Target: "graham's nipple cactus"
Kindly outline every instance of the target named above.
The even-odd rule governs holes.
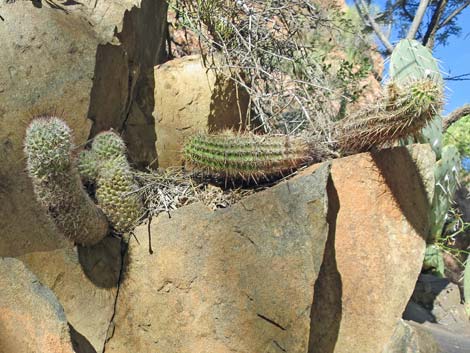
[[[287,136],[244,134],[239,134],[229,131],[218,134],[200,134],[189,139],[184,148],[184,155],[187,162],[196,168],[204,170],[210,173],[233,179],[240,178],[246,180],[264,178],[277,175],[297,168],[312,160],[312,153],[309,145],[304,139]]]
[[[72,144],[71,139],[71,131],[63,121],[55,117],[41,117],[33,120],[27,129],[24,149],[27,156],[27,169],[33,183],[35,195],[57,227],[68,239],[82,245],[92,245],[97,243],[108,234],[108,224],[105,216],[95,205],[86,193],[81,183],[79,174],[73,163],[71,155]]]
[[[137,221],[144,214],[143,205],[136,191],[138,187],[133,177],[133,174],[126,158],[126,147],[124,142],[120,136],[112,131],[106,131],[98,134],[94,139],[90,150],[82,152],[79,157],[78,165],[83,179],[92,182],[96,184],[96,196],[99,207],[104,211],[112,227],[119,233],[124,233],[132,230],[135,226]]]

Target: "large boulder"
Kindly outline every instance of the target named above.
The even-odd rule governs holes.
[[[32,1],[0,2],[0,41],[2,45],[0,52],[0,168],[0,256],[20,257],[45,285],[49,286],[60,300],[75,332],[93,345],[95,350],[101,352],[107,336],[107,332],[113,313],[121,264],[121,246],[118,240],[110,238],[90,249],[74,248],[57,230],[35,200],[31,183],[25,172],[25,157],[23,153],[23,141],[26,128],[33,116],[39,114],[56,114],[62,117],[74,131],[74,143],[80,146],[101,130],[112,128],[123,133],[134,162],[142,164],[155,158],[155,134],[153,119],[153,100],[142,99],[146,92],[154,90],[153,67],[164,60],[167,3],[163,0],[117,0],[107,1],[86,0],[77,2]],[[134,112],[142,113],[150,126],[145,129],[145,137],[153,141],[145,151],[139,143],[142,137],[135,134]]]
[[[76,145],[82,145],[91,136],[104,129],[114,128],[125,132],[125,136],[133,136],[126,128],[133,105],[140,105],[139,94],[150,84],[153,92],[153,80],[147,80],[148,72],[153,72],[153,67],[161,61],[164,50],[164,34],[166,23],[166,2],[162,0],[88,1],[75,2],[40,2],[32,1],[0,2],[0,14],[2,18],[0,29],[0,41],[2,45],[0,52],[0,161],[0,206],[2,237],[0,244],[0,255],[14,256],[33,251],[53,250],[64,247],[66,243],[47,220],[34,199],[31,184],[26,175],[23,142],[26,127],[34,114],[56,114],[64,118],[74,131]],[[139,107],[151,117],[154,105]],[[139,163],[141,152],[132,149],[131,154]],[[153,125],[145,130],[155,138]]]
[[[119,239],[108,237],[95,246],[86,248],[82,247],[29,253],[19,257],[36,275],[42,283],[52,289],[63,307],[69,323],[77,334],[98,352],[102,351],[108,335],[108,330],[113,316],[118,284],[122,266],[121,243]]]
[[[1,290],[0,301],[0,352],[37,353],[74,353],[66,318],[63,310],[52,291],[42,285],[38,280],[24,265],[21,261],[13,258],[0,258],[0,286]]]
[[[209,131],[213,132],[222,130],[244,128],[248,106],[248,96],[246,91],[229,79],[221,72],[217,73],[213,70],[206,68],[200,55],[193,55],[169,61],[155,68],[155,109],[154,114],[157,139],[156,147],[159,167],[177,166],[182,164],[182,151],[185,138],[197,132]]]
[[[326,186],[330,167],[325,165],[314,173],[279,185],[246,198],[228,209],[213,211],[198,203],[178,210],[170,218],[164,213],[151,223],[150,229],[154,253],[150,255],[146,243],[148,228],[142,225],[135,232],[139,243],[131,239],[123,283],[120,288],[114,321],[114,334],[106,346],[106,353],[137,352],[174,353],[283,352],[302,353],[307,351],[311,324],[311,309],[314,296],[314,284],[319,272],[328,231]]]
[[[329,207],[335,211],[329,224],[336,230],[329,237],[325,252],[325,260],[315,287],[314,306],[312,310],[313,324],[309,352],[328,353],[380,353],[389,341],[412,293],[422,265],[429,228],[429,207],[434,185],[433,168],[435,157],[428,145],[417,145],[410,148],[403,147],[384,150],[374,153],[364,153],[332,161]]]

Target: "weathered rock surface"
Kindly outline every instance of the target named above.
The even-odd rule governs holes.
[[[235,86],[233,82],[221,75],[216,75],[214,71],[205,68],[200,55],[193,55],[169,61],[157,67],[155,71],[155,109],[154,114],[157,139],[156,147],[158,156],[158,165],[162,167],[177,166],[182,164],[182,149],[184,138],[196,132],[207,131],[216,131],[233,128],[237,129],[245,124],[245,119],[248,106],[248,97],[245,91]]]
[[[445,278],[441,278],[428,274],[421,274],[417,282],[411,299],[404,313],[403,318],[422,323],[426,321],[432,322],[440,324],[443,328],[455,333],[470,334],[470,324],[460,293],[458,286]]]
[[[25,172],[25,159],[22,146],[26,128],[33,115],[57,112],[73,128],[75,144],[80,145],[101,130],[112,128],[124,132],[134,162],[150,161],[155,158],[154,142],[155,134],[153,119],[153,67],[162,61],[164,50],[164,32],[166,24],[166,2],[162,0],[129,0],[115,1],[86,0],[77,2],[40,2],[32,1],[0,2],[0,41],[2,45],[0,52],[0,167],[0,256],[21,257],[42,282],[52,289],[61,302],[74,331],[101,353],[113,311],[121,259],[120,244],[114,239],[107,239],[91,249],[73,248],[49,221],[34,199],[32,185]],[[134,111],[140,112],[151,126],[138,136],[133,129],[142,127],[135,123]],[[153,141],[145,151],[139,143],[144,137]],[[146,91],[152,92],[150,101],[145,101],[142,97]]]
[[[34,251],[54,250],[66,246],[65,242],[43,215],[33,197],[31,184],[25,173],[25,160],[22,146],[26,128],[33,115],[57,112],[74,129],[76,145],[84,144],[90,134],[112,127],[120,131],[125,129],[133,104],[139,106],[138,95],[150,84],[153,92],[153,80],[147,81],[148,74],[160,60],[164,51],[163,33],[166,25],[166,2],[162,0],[145,0],[103,1],[88,0],[77,2],[61,2],[62,5],[53,6],[53,2],[36,2],[32,1],[0,2],[0,41],[2,45],[0,52],[0,161],[0,226],[1,232],[0,255],[15,256]],[[153,105],[140,107],[141,111],[147,112],[150,117],[153,111]],[[138,161],[142,153],[131,149],[131,154]],[[153,125],[145,131],[155,137]]]
[[[0,286],[1,290],[0,301],[0,352],[9,353],[17,352],[22,353],[74,353],[64,311],[52,292],[41,284],[38,280],[24,265],[21,261],[13,258],[0,258]]]
[[[69,323],[78,334],[82,336],[94,347],[97,352],[101,352],[107,337],[109,325],[114,313],[114,307],[121,266],[121,245],[119,239],[108,237],[95,246],[86,248],[82,247],[50,251],[29,253],[19,257],[37,276],[41,282],[52,290],[64,308]]]
[[[390,341],[386,346],[382,353],[442,353],[436,341],[432,335],[424,329],[409,322],[400,319],[397,324],[396,328]]]
[[[426,333],[432,337],[428,340],[434,340],[439,348],[438,353],[466,353],[470,352],[470,331],[457,333],[447,329],[445,326],[435,323],[430,323],[428,322],[421,324],[411,321],[406,321],[414,330]],[[428,353],[428,351],[423,351],[423,353]]]
[[[175,211],[170,218],[162,214],[150,225],[154,254],[149,254],[147,246],[147,226],[141,226],[135,231],[141,245],[131,239],[124,280],[120,288],[116,310],[114,335],[106,345],[106,353],[149,352],[162,353],[287,352],[298,353],[307,351],[310,331],[311,313],[314,285],[322,260],[328,229],[326,220],[327,206],[326,188],[329,166],[324,164],[315,173],[287,182],[246,198],[228,209],[211,211],[198,203]]]
[[[325,252],[325,260],[315,287],[315,296],[312,314],[314,318],[309,352],[328,353],[374,353],[381,352],[394,332],[396,323],[401,316],[412,293],[422,265],[429,226],[428,210],[434,183],[432,175],[434,156],[429,146],[417,145],[410,148],[396,148],[373,153],[364,153],[333,161],[331,172],[332,183],[329,192],[330,209],[336,210],[329,223],[336,231],[329,237]]]

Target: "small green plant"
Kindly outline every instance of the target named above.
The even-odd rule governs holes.
[[[431,79],[423,79],[399,85],[394,82],[389,83],[386,89],[386,93],[375,109],[368,109],[357,114],[337,122],[337,141],[342,151],[355,152],[368,150],[376,146],[380,147],[419,133],[434,117],[441,108],[443,103],[442,85]]]
[[[187,162],[195,168],[206,171],[210,174],[219,175],[231,179],[256,180],[260,178],[268,178],[297,168],[314,159],[310,146],[304,139],[280,135],[237,134],[229,131],[223,133],[211,135],[207,134],[200,134],[189,139],[184,148],[184,155]]]
[[[24,148],[27,158],[27,170],[33,184],[35,196],[60,231],[70,240],[82,245],[93,245],[102,240],[108,234],[108,224],[105,216],[96,206],[83,189],[78,171],[74,165],[71,154],[72,146],[70,129],[63,121],[55,117],[41,117],[33,120],[27,129],[24,144]]]
[[[126,157],[126,147],[124,142],[120,136],[112,131],[107,131],[97,134],[92,143],[91,150],[83,151],[79,157],[78,163],[82,178],[87,181],[96,184],[96,198],[99,206],[104,212],[114,230],[118,233],[125,233],[132,230],[143,213],[143,206],[139,196],[136,192],[138,187],[133,177],[133,174]]]

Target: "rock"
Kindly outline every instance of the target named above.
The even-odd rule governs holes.
[[[335,210],[329,223],[336,231],[330,235],[325,251],[325,259],[315,287],[315,296],[312,314],[314,318],[309,352],[330,353],[376,353],[382,351],[392,335],[411,295],[423,262],[426,239],[429,233],[429,218],[428,213],[434,182],[432,175],[435,158],[429,145],[416,145],[409,149],[402,147],[384,150],[374,153],[364,153],[332,161],[331,177],[332,181],[329,192],[330,209]]]
[[[382,353],[441,353],[439,346],[431,334],[424,329],[420,327],[403,320],[399,320],[390,342],[386,346]]]
[[[34,251],[44,251],[62,248],[67,244],[46,218],[33,198],[31,183],[26,175],[23,142],[26,127],[34,114],[58,114],[74,129],[76,145],[82,145],[89,137],[104,129],[114,128],[120,131],[124,130],[131,108],[135,105],[151,117],[153,106],[142,106],[138,95],[154,83],[146,78],[155,65],[161,61],[164,50],[164,32],[166,24],[166,2],[162,0],[139,0],[107,1],[85,0],[78,2],[61,2],[59,6],[51,7],[53,3],[48,1],[38,2],[32,1],[0,2],[0,13],[3,19],[0,28],[0,40],[2,47],[0,54],[0,179],[0,226],[3,235],[0,247],[0,256],[15,256]],[[152,124],[145,132],[155,137],[152,118]],[[132,150],[132,155],[137,159],[143,152]],[[137,138],[132,132],[128,131],[129,136]],[[150,150],[155,154],[152,142]]]
[[[176,210],[170,217],[162,213],[150,226],[154,254],[149,254],[147,246],[147,226],[138,227],[135,232],[140,244],[131,239],[123,282],[120,288],[114,321],[115,327],[114,334],[106,346],[106,353],[137,352],[174,353],[283,352],[299,353],[307,351],[312,317],[311,312],[315,281],[319,272],[328,231],[326,186],[330,167],[326,163],[313,174],[282,183],[272,188],[245,198],[230,208],[213,211],[198,203]]]
[[[445,278],[441,278],[428,274],[421,274],[418,280],[410,302],[420,306],[432,316],[432,320],[426,320],[440,324],[444,328],[455,333],[470,333],[470,323],[466,313],[465,306],[462,302],[459,287]],[[424,322],[418,319],[410,309],[403,318],[420,322]]]
[[[52,290],[64,308],[69,323],[72,327],[76,336],[80,336],[98,352],[102,352],[107,336],[110,323],[114,313],[114,307],[121,267],[121,245],[119,239],[108,237],[95,246],[86,248],[82,247],[67,249],[59,249],[51,251],[28,253],[20,257],[30,270],[35,273],[41,282]]]
[[[408,321],[409,326],[413,327],[414,330],[418,330],[426,333],[432,337],[428,340],[434,340],[437,344],[439,348],[438,353],[466,353],[470,352],[470,331],[456,333],[447,329],[443,326],[439,324],[427,322],[423,324],[416,323],[411,321]],[[428,353],[428,351],[423,351],[423,353]],[[431,350],[430,353],[434,353]]]
[[[155,109],[154,113],[157,142],[156,146],[158,157],[158,166],[164,168],[171,166],[177,166],[182,164],[182,153],[183,142],[186,137],[200,131],[219,131],[225,129],[238,129],[240,125],[244,126],[246,114],[248,107],[248,97],[246,92],[239,87],[237,93],[237,88],[232,81],[226,78],[222,74],[216,75],[213,70],[205,68],[200,55],[193,55],[169,61],[155,68]]]
[[[1,231],[0,256],[21,257],[40,280],[52,289],[61,302],[77,337],[83,337],[82,342],[93,345],[95,350],[101,352],[106,338],[110,320],[113,314],[121,261],[120,243],[111,238],[89,249],[73,248],[49,221],[33,196],[32,185],[25,172],[25,158],[23,154],[23,141],[26,127],[34,114],[57,112],[73,128],[75,144],[81,145],[101,130],[112,128],[123,132],[131,149],[130,154],[138,164],[155,158],[155,134],[153,118],[153,67],[163,60],[167,3],[163,0],[133,0],[111,1],[84,0],[77,2],[61,2],[53,9],[53,1],[32,1],[0,2],[0,41],[2,45],[0,52],[0,178],[0,227]],[[135,124],[134,111],[140,111],[151,126],[142,133],[141,119]],[[153,141],[145,149],[134,140],[141,141],[144,137]],[[147,91],[152,92],[150,102],[141,97]],[[140,136],[133,131],[138,128]]]
[[[52,292],[41,284],[38,280],[19,260],[11,258],[0,258],[0,286],[2,293],[0,297],[0,352],[37,353],[74,353],[66,320],[63,309]]]

